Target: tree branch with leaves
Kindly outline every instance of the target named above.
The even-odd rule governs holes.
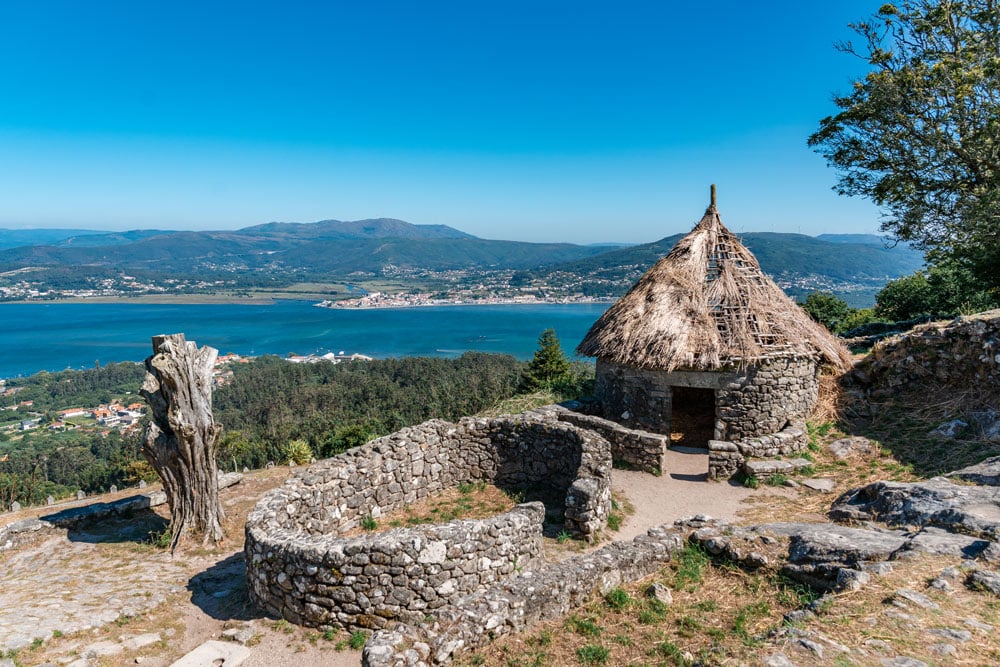
[[[1000,7],[995,0],[907,0],[899,4],[884,4],[873,18],[850,25],[862,41],[837,44],[838,50],[858,57],[870,67],[866,75],[855,82],[850,93],[834,98],[840,112],[823,119],[809,141],[841,174],[835,189],[841,194],[867,197],[887,211],[881,228],[897,238],[917,244],[933,262],[945,259],[965,265],[986,286],[1000,289]]]

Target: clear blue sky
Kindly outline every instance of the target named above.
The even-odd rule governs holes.
[[[710,182],[717,182],[722,217],[735,231],[875,232],[880,212],[866,201],[838,197],[831,189],[836,175],[805,143],[820,118],[833,112],[831,97],[864,71],[862,62],[834,51],[833,42],[852,37],[846,24],[872,14],[879,2],[739,2],[607,1],[418,1],[242,2],[10,0],[0,7],[0,227],[43,227],[225,229],[267,222],[393,217],[424,224],[447,224],[483,237],[538,241],[645,242],[688,229],[704,212]]]

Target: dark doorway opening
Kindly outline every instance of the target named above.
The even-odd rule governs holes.
[[[715,417],[715,397],[714,390],[688,387],[672,387],[671,423],[671,446],[688,447],[707,450],[709,440],[714,439]]]

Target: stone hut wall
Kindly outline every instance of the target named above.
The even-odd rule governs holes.
[[[400,431],[309,467],[264,497],[247,518],[245,546],[248,584],[252,601],[272,613],[304,625],[374,628],[395,620],[411,620],[511,574],[517,568],[532,566],[539,557],[544,506],[531,502],[492,519],[395,530],[349,538],[339,536],[359,526],[366,517],[375,518],[462,482],[489,480],[503,487],[528,489],[547,482],[553,492],[565,494],[566,528],[586,538],[602,528],[610,511],[611,446],[599,436],[567,424],[511,417],[495,419],[466,419],[457,424],[435,420]]]
[[[595,394],[602,405],[602,416],[631,428],[669,435],[672,394],[670,386],[666,381],[666,372],[635,368],[607,361],[599,358],[596,363]]]
[[[734,441],[764,436],[780,431],[791,421],[804,419],[815,404],[818,393],[818,367],[814,360],[807,358],[775,358],[745,368],[714,372],[662,371],[633,368],[599,359],[597,364],[595,392],[603,407],[603,415],[626,426],[669,435],[671,414],[672,387],[694,387],[714,390],[716,422],[715,440]]]
[[[809,358],[779,358],[769,360],[749,367],[729,378],[716,392],[717,415],[717,440],[738,441],[756,438],[779,432],[791,422],[804,420],[815,405],[819,387],[817,362]]]

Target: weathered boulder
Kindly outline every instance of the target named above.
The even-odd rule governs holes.
[[[899,531],[858,529],[829,523],[814,524],[800,523],[773,523],[755,527],[754,531],[789,536],[789,561],[794,563],[811,562],[835,563],[853,565],[868,562],[888,560],[907,543],[906,534]]]
[[[832,478],[810,478],[801,481],[801,485],[813,490],[823,493],[830,493],[836,488],[836,481]]]
[[[1000,572],[984,570],[977,570],[970,573],[967,580],[967,585],[971,588],[986,591],[996,595],[1000,596]]]
[[[937,555],[950,555],[965,559],[973,559],[981,557],[986,553],[992,542],[979,538],[951,532],[938,527],[926,527],[911,536],[900,555],[904,553],[923,553]]]
[[[973,465],[948,473],[944,476],[954,478],[980,485],[995,486],[1000,486],[1000,456],[988,458],[977,464]]]
[[[862,454],[870,454],[876,451],[877,447],[872,441],[865,437],[861,436],[852,436],[833,441],[826,446],[827,450],[833,454],[837,459],[844,459],[855,453]]]
[[[956,419],[943,423],[931,430],[928,434],[931,437],[942,439],[955,439],[965,432],[969,425],[968,423],[960,419]]]
[[[829,513],[834,520],[857,521],[879,521],[893,525],[938,526],[980,537],[995,540],[1000,530],[1000,487],[957,485],[939,476],[921,483],[905,483],[880,481],[847,492],[835,501]]]
[[[1000,413],[992,408],[972,413],[970,417],[974,425],[979,436],[984,439],[993,442],[1000,442]]]
[[[784,575],[822,591],[857,590],[868,584],[871,579],[870,573],[866,571],[871,563],[890,559],[907,545],[907,534],[897,531],[856,529],[828,523],[817,524],[797,523],[777,523],[758,526],[748,529],[766,535],[780,535],[789,537],[787,563],[781,568]]]

